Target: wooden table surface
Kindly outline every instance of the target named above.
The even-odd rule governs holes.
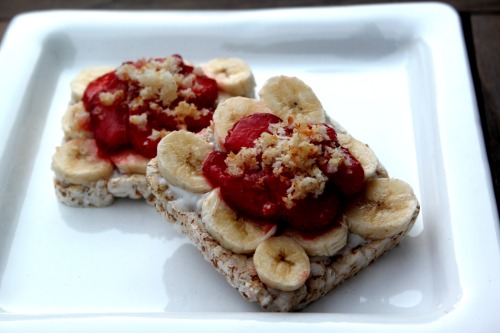
[[[500,207],[500,38],[500,0],[449,0],[445,2],[454,7],[460,14],[465,38],[468,50],[471,69],[473,76],[485,141],[496,197],[497,207]],[[0,4],[0,41],[11,19],[17,14],[28,11],[52,9],[131,9],[135,10],[150,9],[241,9],[309,6],[342,5],[378,3],[377,1],[363,0],[259,0],[243,1],[221,0],[183,0],[171,1],[149,0],[140,1],[132,0],[19,0],[13,1],[3,0]],[[384,2],[389,3],[402,2],[389,0]]]

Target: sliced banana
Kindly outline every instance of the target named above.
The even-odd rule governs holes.
[[[293,291],[303,286],[310,274],[310,265],[309,258],[301,245],[291,238],[283,236],[271,237],[259,244],[253,257],[253,262],[260,280],[269,287],[285,291]]]
[[[89,83],[101,76],[115,70],[115,67],[105,66],[100,67],[93,67],[87,68],[83,70],[72,80],[70,84],[72,95],[72,100],[76,102],[81,100],[85,90]]]
[[[230,98],[235,97],[232,95],[228,94],[228,93],[221,90],[219,90],[218,96],[216,101],[216,105],[218,105],[223,101]]]
[[[95,182],[99,180],[108,179],[114,171],[113,165],[109,160],[98,157],[98,149],[94,139],[72,139],[61,146],[56,148],[56,152],[53,157],[52,162],[52,169],[58,177],[69,183],[84,185]]]
[[[309,256],[333,256],[347,244],[348,234],[348,227],[346,222],[342,221],[341,223],[337,224],[333,227],[317,236],[310,236],[304,235],[294,230],[286,230],[283,234],[297,241],[304,249]]]
[[[214,132],[218,145],[222,149],[227,134],[237,121],[245,117],[255,113],[272,113],[272,110],[262,102],[251,98],[243,97],[233,97],[222,101],[217,107],[213,114]]]
[[[291,116],[298,120],[307,121],[311,123],[324,123],[326,120],[325,112],[321,103],[311,88],[302,81],[295,77],[277,76],[269,79],[262,88],[259,93],[261,100],[272,109],[274,114],[284,120]]]
[[[253,253],[259,244],[263,241],[274,235],[277,229],[277,225],[273,223],[260,223],[252,221],[251,219],[240,216],[223,201],[220,195],[220,191],[218,188],[211,191],[203,202],[201,212],[203,222],[208,232],[225,248],[237,254],[249,254]]]
[[[360,196],[347,209],[345,213],[349,227],[349,231],[365,238],[374,239],[378,239],[389,238],[402,232],[409,229],[409,225],[415,221],[420,209],[419,203],[410,185],[401,180],[389,178],[374,178],[367,180]]]
[[[354,157],[358,160],[363,168],[365,176],[365,180],[374,177],[376,174],[377,168],[379,164],[379,160],[371,148],[366,144],[352,137],[351,135],[342,133],[337,133],[337,138],[340,144],[341,145],[349,150]]]
[[[205,178],[202,173],[202,166],[205,159],[212,150],[212,146],[207,142],[193,133],[185,130],[174,131],[165,136],[159,143],[157,149],[157,156],[159,169],[160,173],[170,184],[195,193],[204,193],[210,191],[211,187]]]
[[[82,102],[80,102],[70,105],[67,110],[63,116],[62,121],[62,127],[64,132],[64,136],[66,140],[77,138],[93,138],[93,133],[88,129],[88,125],[90,120],[90,113],[86,111]]]
[[[241,96],[254,97],[255,80],[252,72],[248,64],[240,58],[215,58],[204,64],[201,67],[204,73],[209,77],[214,79],[217,83],[220,89],[234,96]]]
[[[143,156],[137,153],[132,150],[125,150],[111,156],[110,158],[113,163],[121,174],[139,174],[144,175],[146,174],[147,164],[149,163],[150,159]]]

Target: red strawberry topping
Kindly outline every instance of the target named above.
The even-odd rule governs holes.
[[[84,106],[91,116],[90,124],[99,148],[100,154],[106,156],[131,147],[144,156],[150,158],[156,156],[156,147],[161,138],[169,131],[185,128],[191,131],[198,131],[208,126],[211,120],[218,94],[218,86],[214,80],[195,72],[193,67],[185,64],[181,56],[175,55],[166,58],[142,59],[135,62],[125,62],[115,71],[102,76],[89,84],[84,94],[83,99]]]
[[[309,125],[302,123],[298,124],[281,122],[281,119],[272,114],[260,113],[240,119],[229,132],[224,145],[227,152],[214,151],[204,161],[203,169],[204,175],[214,187],[220,187],[221,195],[228,205],[239,212],[257,218],[269,219],[292,227],[305,233],[313,233],[320,232],[338,221],[339,206],[343,197],[351,195],[359,191],[364,183],[364,171],[359,163],[346,148],[339,145],[335,130],[326,124]]]

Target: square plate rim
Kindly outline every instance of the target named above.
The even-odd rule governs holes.
[[[278,9],[261,9],[238,11],[231,11],[219,10],[211,11],[214,16],[238,13],[238,16],[244,12],[295,12],[305,8],[309,11],[314,12],[326,9],[333,11],[349,11],[353,8],[364,10],[369,14],[370,10],[376,9],[379,14],[387,10],[419,8],[436,9],[443,10],[452,16],[456,16],[456,12],[446,5],[435,3],[430,3],[426,4],[396,4],[351,6],[329,7],[280,8]],[[41,18],[49,16],[53,18],[62,15],[76,16],[99,13],[103,15],[126,15],[131,13],[138,14],[136,11],[98,11],[59,10],[55,11],[45,11],[22,14],[16,18],[12,25],[14,28],[9,27],[0,50],[0,61],[6,49],[14,47],[12,41],[12,35],[27,23],[26,19],[30,19],[34,16]],[[267,314],[256,315],[259,324],[264,328],[273,326],[277,322],[282,324],[282,320],[291,320],[290,315],[284,314],[276,314],[273,319]],[[477,301],[472,297],[464,297],[461,301],[457,303],[457,308],[442,317],[449,317],[450,321],[456,324],[462,321],[456,316],[471,304],[463,304],[472,301]],[[312,324],[310,318],[317,316],[309,314],[295,314],[294,318],[290,327],[294,329],[302,323]],[[189,323],[190,319],[181,317],[179,318],[155,318],[161,322],[160,327],[167,323],[182,326]],[[142,11],[138,13],[140,16],[168,14],[171,15],[182,15],[185,11],[158,11],[156,12]],[[150,321],[152,317],[131,314],[125,321],[129,321],[132,323],[141,323],[145,320]],[[222,324],[231,318],[225,318],[216,320],[201,320],[199,324],[202,328],[207,322],[215,325]],[[384,330],[388,328],[384,323],[377,324],[372,322],[371,331]],[[96,319],[85,316],[78,316],[72,320],[87,322],[90,320],[102,321],[103,318]],[[492,193],[491,184],[491,179],[487,179],[489,173],[485,172],[485,184],[488,188],[490,202]],[[23,319],[15,316],[6,319],[3,313],[0,319],[5,320],[4,323],[23,321]],[[49,316],[43,320],[44,323],[55,322],[60,323],[59,318]],[[250,316],[242,314],[241,321],[254,320],[255,313]],[[481,141],[479,141],[479,154],[484,156],[484,147]],[[429,324],[437,319],[430,317],[422,321],[422,323]],[[498,217],[495,214],[494,208],[491,214],[492,222],[498,221]],[[45,32],[41,29],[33,38],[43,37]],[[349,328],[351,323],[337,323],[337,326],[342,327]],[[189,15],[196,15],[204,11],[186,11]],[[493,227],[493,231],[496,235],[498,241],[498,225]],[[50,26],[57,27],[58,20],[51,21]],[[470,86],[471,80],[470,75],[466,68],[467,79]],[[470,98],[474,100],[473,90],[469,90]],[[320,326],[324,324],[328,325],[336,323],[325,322],[317,324]],[[31,323],[37,322],[36,318],[30,318]],[[464,59],[466,64],[466,58],[465,54],[460,54]],[[117,318],[113,316],[109,320],[113,321]],[[476,127],[476,131],[480,134],[481,130]],[[475,106],[472,106],[474,112],[477,113]],[[406,327],[405,323],[399,323],[403,326]],[[2,149],[0,149],[0,156],[2,156]],[[488,171],[487,164],[484,171]],[[498,282],[498,276],[494,277]],[[105,325],[112,325],[112,323],[108,323]],[[442,321],[440,325],[445,325]],[[493,303],[489,304],[494,307]]]

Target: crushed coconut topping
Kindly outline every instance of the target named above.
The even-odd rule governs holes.
[[[157,129],[152,129],[152,134],[147,138],[153,141],[160,139],[167,135],[169,132],[169,131],[162,129],[161,131],[155,130]]]
[[[148,128],[146,127],[147,123],[147,115],[145,112],[140,115],[133,115],[129,116],[129,122],[132,124],[136,125],[139,129],[144,130],[145,130]]]
[[[345,154],[343,154],[342,150],[337,147],[335,148],[331,147],[327,147],[326,150],[330,157],[327,163],[327,170],[329,173],[333,173],[337,172],[339,166],[342,161],[345,157]]]
[[[132,80],[139,88],[139,95],[128,103],[131,110],[137,110],[143,107],[146,102],[150,109],[159,113],[164,113],[174,117],[179,127],[185,127],[185,121],[186,117],[190,117],[197,121],[201,117],[209,114],[210,110],[206,109],[198,110],[195,104],[182,101],[174,106],[170,105],[179,98],[185,100],[197,97],[192,88],[193,84],[195,84],[196,72],[185,74],[178,73],[181,69],[179,65],[179,60],[174,57],[169,57],[162,60],[151,59],[139,61],[140,67],[132,63],[126,63],[120,66],[116,71],[116,75],[122,80]],[[114,102],[109,95],[101,96],[101,101],[104,97],[110,103]],[[137,119],[139,122],[143,119]]]
[[[124,79],[127,78],[138,83],[138,85],[141,89],[139,95],[142,100],[158,100],[165,105],[167,105],[174,101],[177,97],[177,83],[170,70],[175,70],[175,68],[170,68],[163,66],[161,62],[155,61],[147,62],[141,67],[134,66],[133,64],[124,64],[117,69],[117,74],[120,79]]]
[[[101,103],[105,106],[110,106],[115,102],[117,98],[119,98],[123,97],[124,93],[124,91],[122,90],[117,90],[113,93],[109,92],[103,92],[99,94],[99,99]]]
[[[316,143],[331,140],[324,124],[315,124],[311,125],[304,122],[293,123],[293,118],[285,122],[271,124],[269,128],[270,133],[264,132],[255,142],[255,146],[251,148],[243,148],[237,153],[229,153],[226,159],[227,171],[231,176],[242,176],[245,170],[257,170],[261,168],[272,168],[273,174],[276,178],[284,173],[294,175],[290,186],[287,191],[287,196],[283,198],[287,208],[291,208],[295,205],[294,201],[303,199],[310,194],[316,197],[323,193],[328,178],[321,170],[318,163],[322,158],[326,163],[328,172],[332,170],[336,171],[344,156],[340,148],[325,146],[328,151],[324,152],[322,146]],[[327,162],[325,156],[330,156]]]

